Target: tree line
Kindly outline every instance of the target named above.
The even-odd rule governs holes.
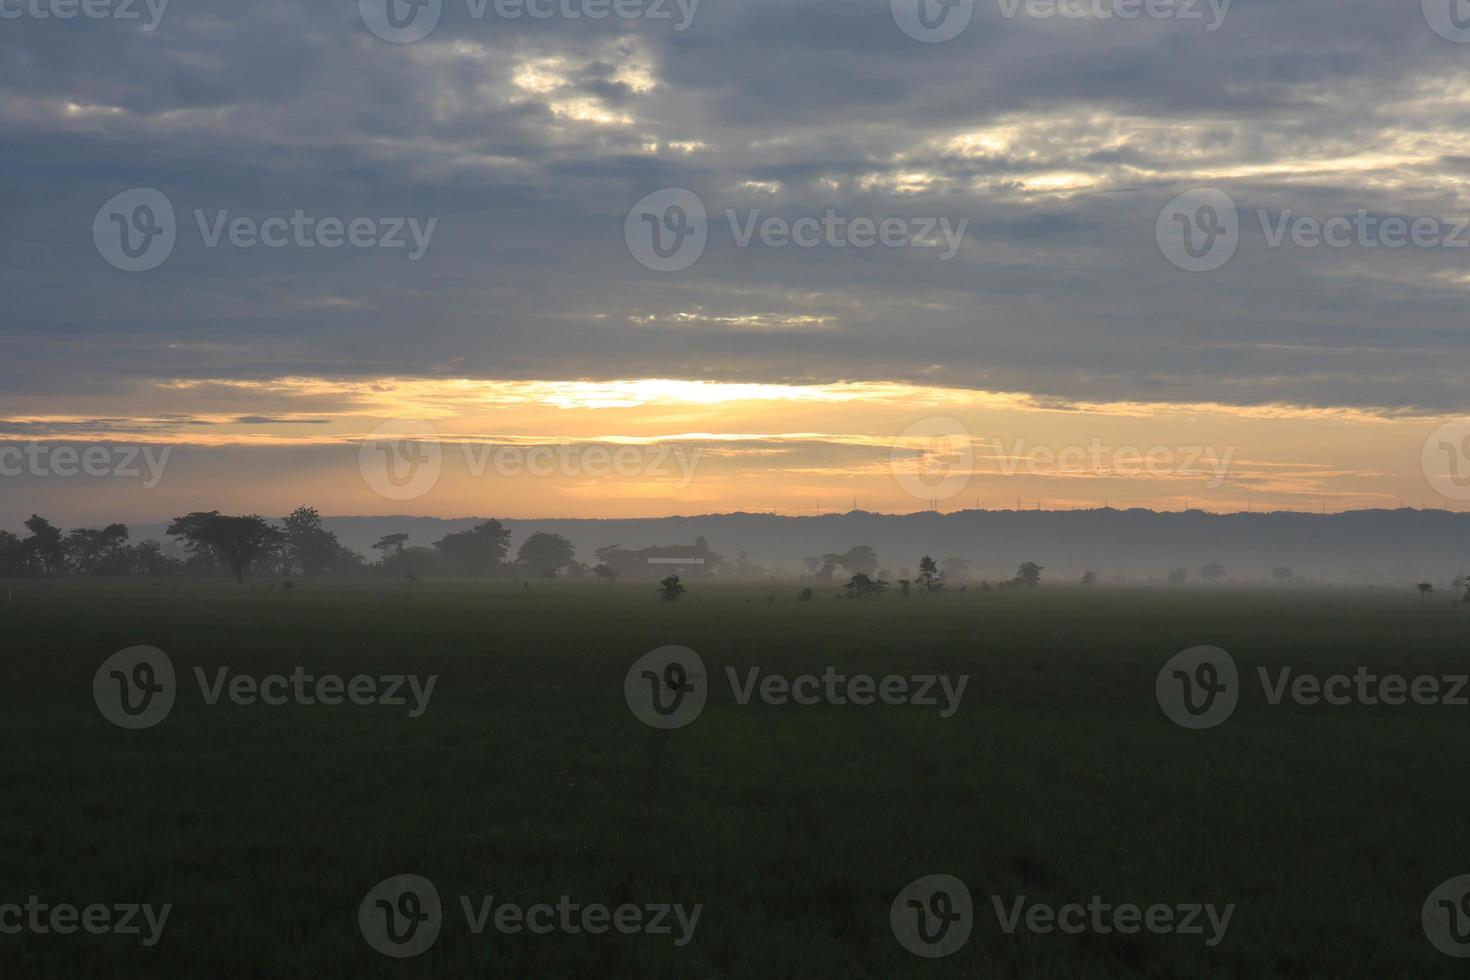
[[[387,533],[371,546],[377,557],[371,560],[341,543],[314,507],[302,506],[275,523],[259,515],[225,515],[218,511],[194,512],[172,519],[165,533],[180,544],[171,551],[154,538],[132,544],[127,524],[65,531],[38,514],[25,521],[26,537],[0,529],[0,577],[51,576],[230,576],[242,581],[248,574],[277,577],[370,574],[412,579],[423,577],[595,577],[609,582],[625,576],[654,578],[667,573],[670,561],[679,561],[683,574],[748,579],[773,577],[744,553],[729,563],[700,536],[691,544],[629,549],[616,544],[595,550],[595,563],[578,562],[573,544],[560,534],[533,532],[510,558],[511,533],[496,519],[485,520],[466,530],[448,533],[428,547],[410,545],[408,533]],[[892,587],[873,547],[859,544],[844,552],[806,559],[809,580],[839,583],[853,598],[881,595]],[[941,563],[927,555],[921,558],[917,578],[901,568],[896,588],[903,594],[939,592],[968,579],[969,561],[953,557]],[[1014,578],[997,583],[993,588],[1034,587],[1040,583],[1041,566],[1024,562]],[[684,591],[681,586],[666,590],[673,600]],[[988,591],[993,585],[980,581],[975,587]],[[839,567],[847,573],[844,581],[835,574]]]
[[[497,520],[487,520],[468,530],[447,534],[428,548],[407,546],[408,534],[387,534],[372,547],[380,555],[375,562],[341,544],[314,507],[300,507],[276,524],[258,515],[225,515],[217,511],[195,512],[172,519],[165,533],[181,542],[183,558],[170,553],[154,538],[131,544],[129,527],[121,523],[66,532],[38,514],[25,521],[26,537],[0,529],[0,577],[49,576],[105,576],[230,575],[241,581],[246,575],[303,576],[379,573],[414,578],[422,574],[479,577],[499,574],[554,575],[575,567],[575,574],[593,572],[575,561],[573,545],[562,536],[537,532],[525,540],[513,561],[507,561],[511,534]]]

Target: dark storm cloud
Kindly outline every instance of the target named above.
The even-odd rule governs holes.
[[[444,373],[486,378],[671,377],[761,381],[895,379],[1031,392],[1056,399],[1263,402],[1464,410],[1466,248],[1268,248],[1255,213],[1470,215],[1463,193],[1470,101],[1462,96],[1470,48],[1436,36],[1415,3],[1236,2],[1218,31],[1175,19],[1094,22],[1002,16],[997,0],[978,0],[970,27],[950,43],[920,44],[898,29],[886,3],[703,0],[684,32],[661,20],[475,20],[454,0],[428,40],[390,45],[366,31],[355,4],[171,2],[155,32],[120,20],[0,20],[0,199],[8,216],[0,246],[0,383],[9,391],[128,391],[137,379],[397,376]],[[950,262],[923,248],[738,248],[724,209],[794,220],[834,210],[845,216],[968,219],[962,247]],[[231,218],[438,219],[421,259],[389,247],[207,247],[194,211]],[[711,212],[710,246],[690,270],[657,274],[638,265],[623,242],[623,220],[636,200],[666,185],[693,189]],[[1242,213],[1242,244],[1224,269],[1190,275],[1171,266],[1155,242],[1155,218],[1173,196],[1201,185],[1229,191]],[[160,189],[178,211],[178,245],[162,268],[130,275],[103,263],[92,243],[92,217],[111,195],[138,186]]]

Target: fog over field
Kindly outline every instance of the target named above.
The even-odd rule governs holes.
[[[1171,570],[1184,567],[1195,581],[1203,564],[1223,564],[1229,581],[1260,582],[1281,566],[1320,583],[1400,585],[1426,580],[1444,584],[1470,570],[1470,514],[1406,509],[1324,515],[1282,512],[1265,514],[1158,513],[1144,510],[1050,511],[972,511],[892,515],[857,512],[808,517],[738,514],[619,520],[499,520],[511,533],[512,550],[537,531],[560,534],[573,543],[581,560],[591,561],[597,548],[615,545],[636,549],[691,544],[702,535],[711,549],[732,563],[743,551],[752,562],[784,577],[808,574],[803,558],[840,552],[860,543],[873,547],[889,572],[916,568],[921,555],[968,558],[974,580],[1008,579],[1023,560],[1045,565],[1048,581],[1068,583],[1091,569],[1105,582],[1120,575],[1136,581],[1163,580]],[[405,531],[413,545],[428,546],[448,533],[464,531],[486,518],[445,519],[405,516],[401,517],[326,517],[322,521],[345,545],[366,555],[382,536]],[[133,539],[165,539],[163,524],[133,526]]]

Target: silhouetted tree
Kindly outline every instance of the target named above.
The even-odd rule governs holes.
[[[1421,607],[1426,597],[1434,591],[1434,584],[1426,582],[1422,582],[1417,585],[1421,600]]]
[[[1182,584],[1187,582],[1188,574],[1187,569],[1177,568],[1169,572],[1167,581],[1171,584]]]
[[[131,556],[128,546],[129,531],[125,524],[111,524],[102,529],[73,529],[63,542],[63,550],[70,568],[78,574],[91,575],[127,575],[131,570]]]
[[[184,538],[186,548],[193,555],[206,558],[212,563],[223,564],[240,582],[252,565],[269,559],[284,539],[284,534],[257,515],[227,516],[213,511],[193,513],[174,519],[167,529],[169,535]]]
[[[843,556],[842,563],[844,568],[855,573],[863,573],[871,575],[878,570],[879,560],[876,550],[866,545],[858,545],[849,549]]]
[[[1215,582],[1226,578],[1226,572],[1223,565],[1215,563],[1203,565],[1199,573],[1201,579],[1208,582]]]
[[[575,562],[575,550],[571,542],[559,535],[543,532],[536,532],[526,539],[518,550],[516,562],[528,573],[549,578],[555,577],[559,570]]]
[[[889,583],[881,579],[874,579],[864,573],[859,572],[853,575],[847,583],[845,587],[850,598],[866,598],[880,595],[888,589]]]
[[[1024,562],[1020,566],[1014,580],[1014,584],[1032,588],[1039,586],[1042,572],[1044,568],[1032,562]]]
[[[385,558],[390,554],[402,554],[410,535],[401,531],[382,536],[371,548],[384,553]]]
[[[61,530],[39,515],[33,515],[24,523],[31,535],[22,542],[28,558],[28,563],[44,574],[58,574],[66,570],[65,554]]]
[[[26,550],[20,538],[8,531],[0,530],[0,577],[16,577],[25,573],[28,569],[28,564]]]
[[[489,574],[502,564],[509,548],[510,533],[497,520],[488,520],[468,530],[447,535],[433,545],[451,574],[474,576]]]
[[[133,547],[131,560],[133,569],[139,574],[149,576],[176,574],[183,570],[183,564],[175,558],[163,552],[163,545],[156,540],[148,539]]]
[[[938,566],[934,559],[928,555],[923,555],[919,563],[919,574],[917,578],[917,583],[922,591],[928,593],[940,592],[944,587],[939,575]]]
[[[678,574],[672,574],[660,582],[658,592],[664,602],[673,602],[678,600],[687,589],[681,584]]]
[[[283,519],[285,542],[284,560],[289,572],[298,571],[306,576],[330,572],[344,572],[356,565],[360,558],[341,545],[335,534],[324,527],[321,516],[315,508],[302,506]]]
[[[1097,574],[1093,571],[1085,571],[1080,583],[1084,586],[1092,586],[1097,584],[1098,580]]]

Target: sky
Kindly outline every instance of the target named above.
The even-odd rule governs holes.
[[[0,528],[40,511],[66,524],[161,520],[198,508],[279,515],[307,503],[327,514],[548,517],[1036,506],[1332,510],[1401,505],[1470,509],[1470,403],[1464,306],[1470,287],[1470,25],[1461,0],[882,0],[326,0],[320,1],[0,0]]]

